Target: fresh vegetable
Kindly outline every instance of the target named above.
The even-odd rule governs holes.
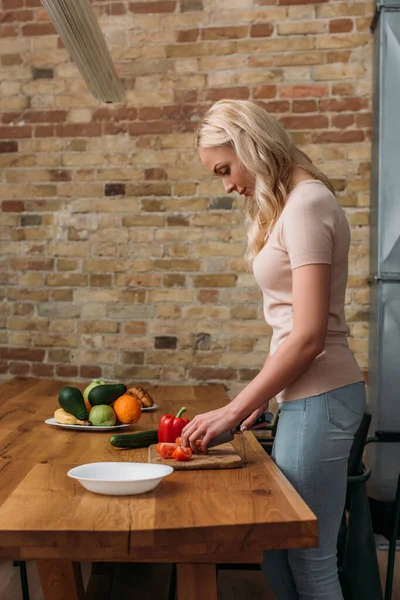
[[[192,456],[192,451],[190,447],[186,448],[182,446],[178,446],[174,451],[171,457],[180,461],[185,461],[189,460]]]
[[[172,458],[175,451],[178,447],[178,445],[174,443],[161,442],[157,444],[156,449],[157,451],[163,458],[168,459]]]
[[[189,419],[181,418],[181,415],[186,411],[186,407],[182,407],[179,411],[176,416],[170,414],[166,414],[161,417],[158,429],[158,436],[160,442],[168,442],[172,443],[175,442],[176,438],[180,436],[184,427],[190,422]]]
[[[155,430],[141,431],[132,433],[122,434],[116,434],[111,437],[110,442],[114,447],[123,448],[138,448],[147,447],[153,444],[157,444],[158,440],[158,431],[154,429]]]
[[[58,396],[58,400],[61,407],[68,413],[72,415],[78,419],[83,421],[88,419],[88,411],[87,411],[82,393],[78,388],[70,387],[67,386],[61,389]]]
[[[202,452],[204,452],[202,448],[202,440],[198,439],[200,440],[196,440],[196,445],[197,451]],[[179,445],[180,446],[182,446],[182,439],[183,438],[180,437],[176,438],[175,443]]]
[[[117,383],[119,384],[103,384],[93,387],[90,391],[88,395],[88,400],[91,406],[108,404],[109,405],[126,392],[127,388],[124,384]]]
[[[89,426],[91,425],[90,421],[86,420],[81,420],[77,418],[71,414],[66,412],[63,408],[58,408],[54,413],[54,417],[57,422],[61,424],[76,425],[85,425]]]

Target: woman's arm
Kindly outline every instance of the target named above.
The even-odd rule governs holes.
[[[225,407],[196,416],[182,431],[182,444],[186,446],[190,445],[194,452],[197,452],[195,441],[202,438],[202,446],[204,450],[212,438],[234,428],[245,418],[244,425],[250,426],[256,417],[252,413],[266,404],[268,400],[287,387],[303,373],[318,354],[323,351],[329,313],[331,267],[325,263],[303,266],[293,270],[292,298],[294,322],[293,330],[283,342],[273,356],[269,355],[260,373]]]
[[[282,343],[273,356],[269,355],[268,359],[260,372],[236,397],[228,406],[239,421],[247,416],[296,380],[307,368],[310,364],[323,350],[325,339],[329,313],[331,266],[326,264],[314,264],[300,267],[293,270],[292,296],[294,325],[292,331]]]

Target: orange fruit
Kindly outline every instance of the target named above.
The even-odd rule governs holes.
[[[140,403],[135,397],[125,394],[116,399],[113,404],[113,408],[117,417],[118,421],[124,424],[135,423],[140,419],[141,415],[141,408]]]

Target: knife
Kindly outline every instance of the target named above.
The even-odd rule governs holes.
[[[215,447],[233,440],[235,433],[241,433],[240,429],[241,425],[245,419],[234,429],[230,430],[211,439],[208,444],[208,448]],[[260,425],[266,425],[271,423],[274,417],[273,413],[267,412],[258,417],[249,430],[256,428],[261,428]]]

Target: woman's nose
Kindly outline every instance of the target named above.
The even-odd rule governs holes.
[[[235,190],[236,188],[235,184],[231,182],[227,182],[224,186],[225,187],[225,191],[228,195],[229,194]]]

